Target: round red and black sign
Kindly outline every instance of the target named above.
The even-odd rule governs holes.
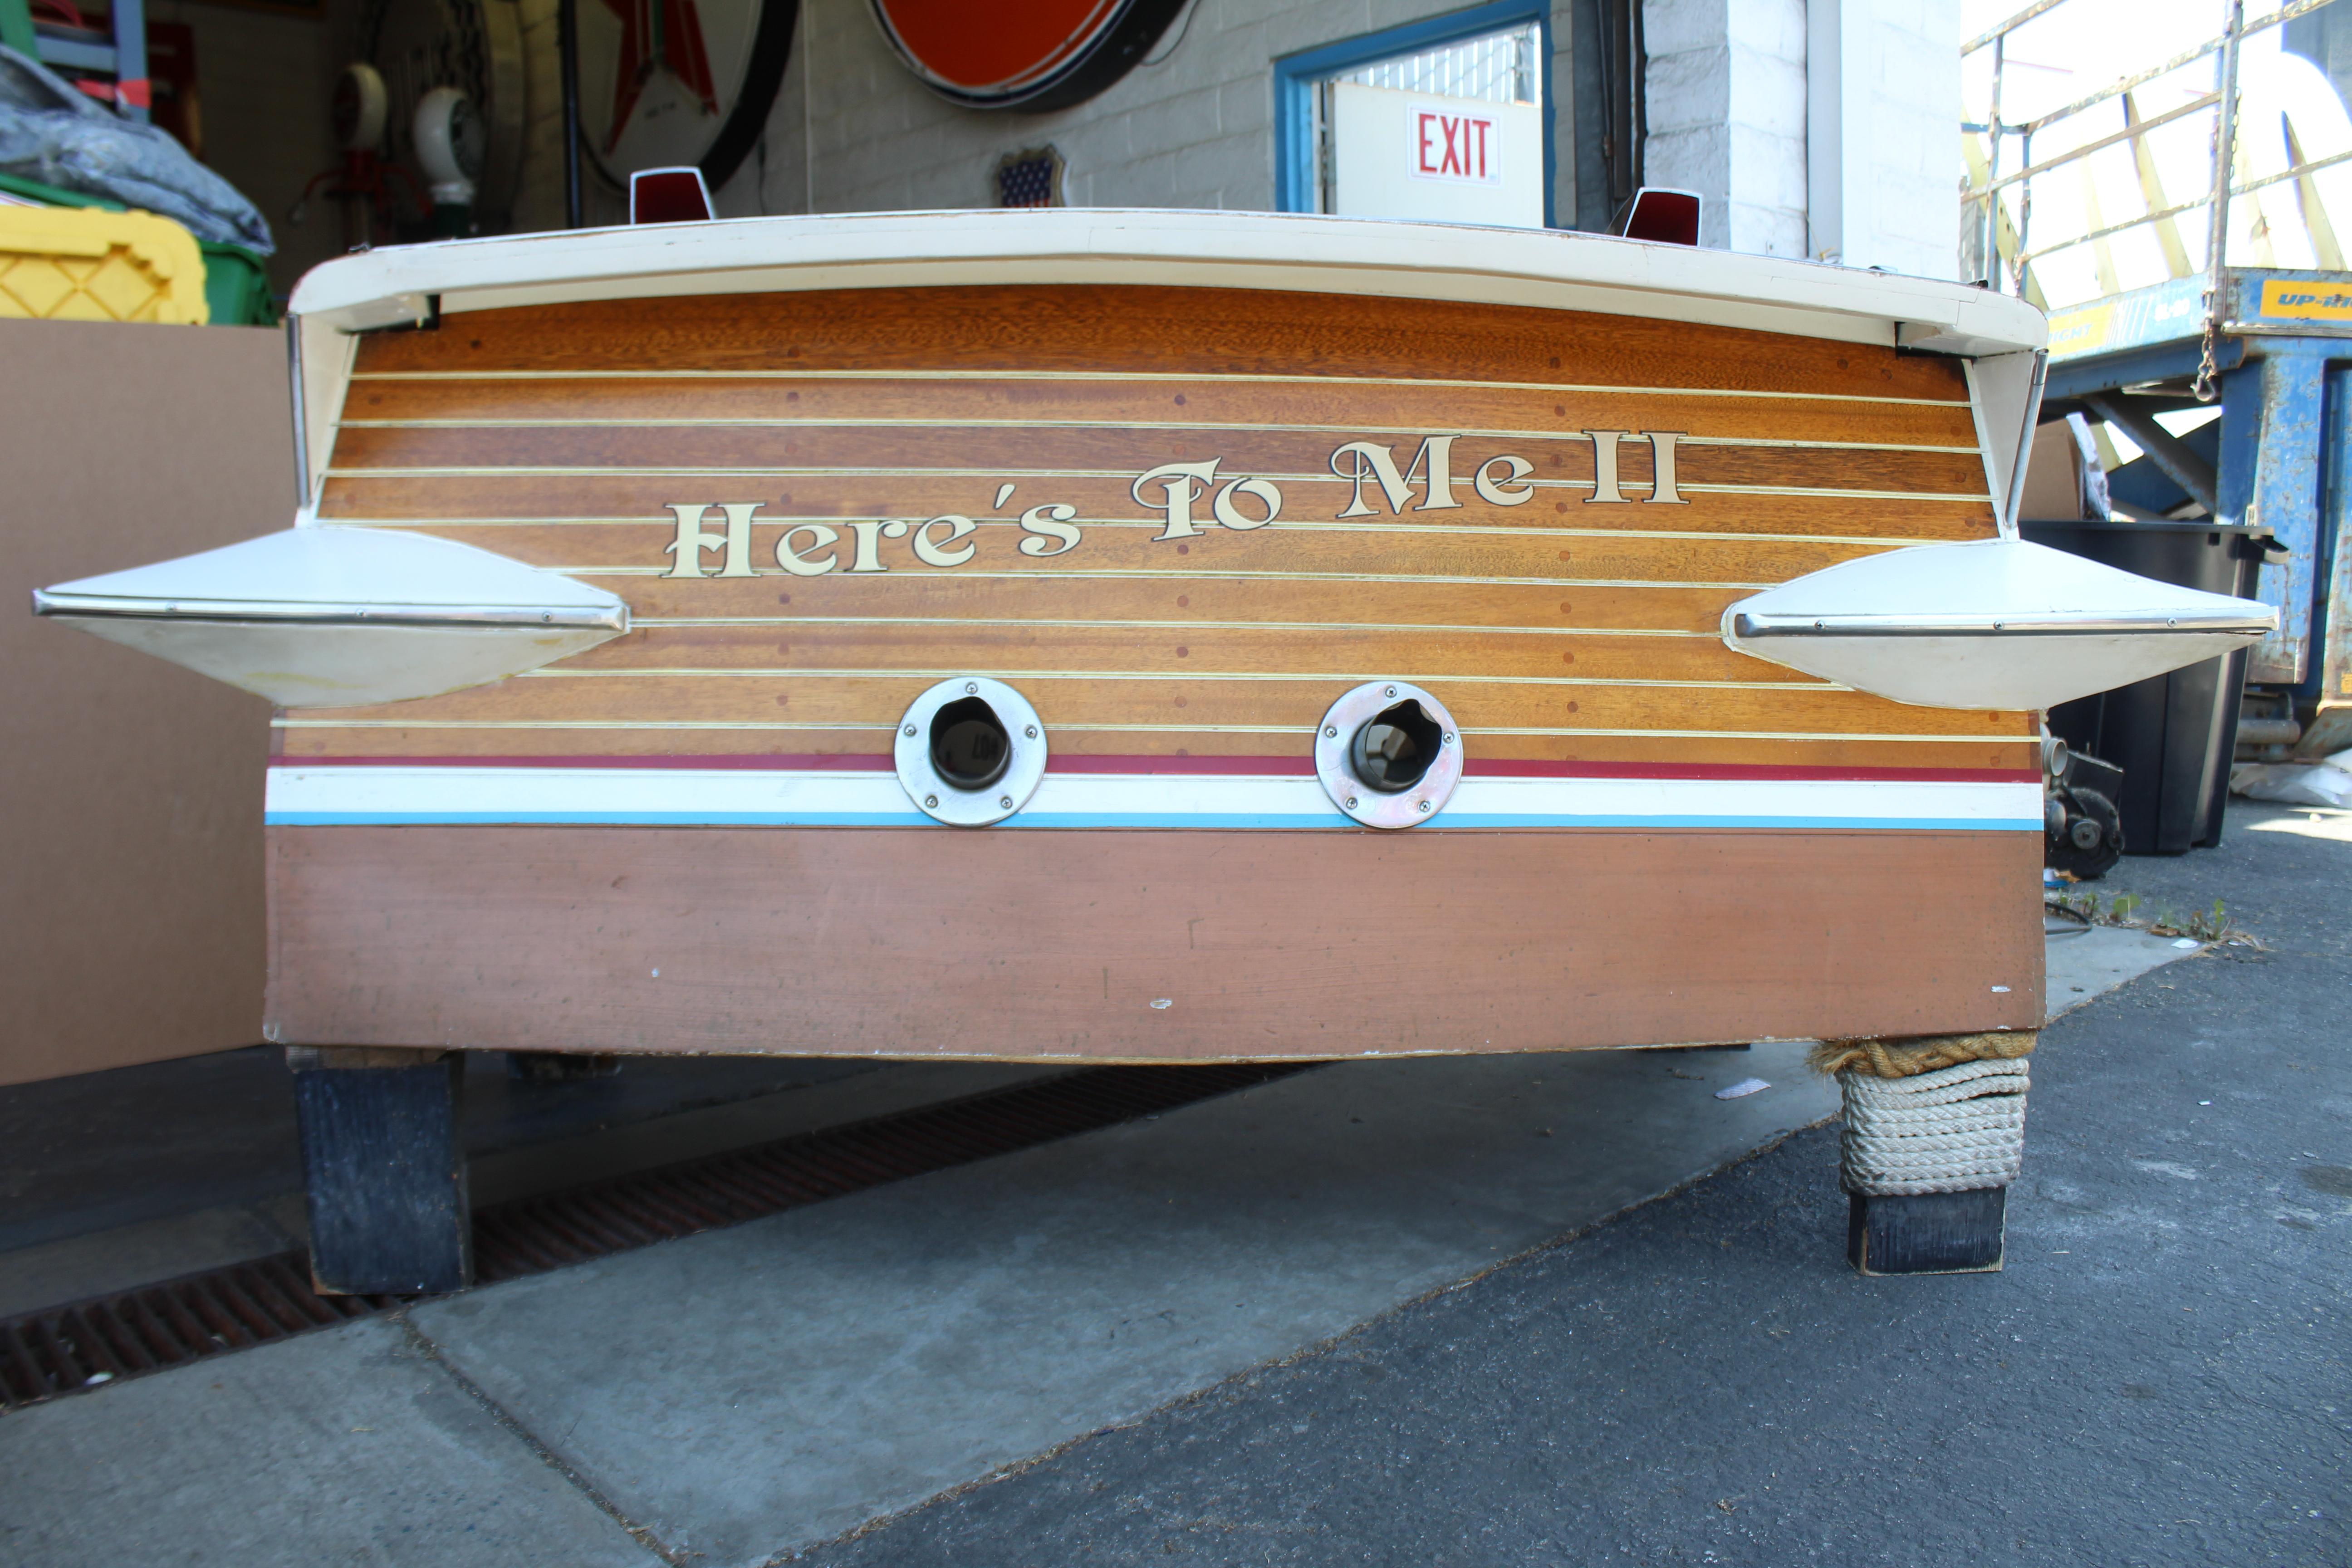
[[[1143,58],[1183,5],[1185,0],[872,0],[878,23],[903,60],[928,87],[953,102],[978,109],[1057,110],[1083,102],[1112,85]]]
[[[793,38],[800,0],[585,0],[577,7],[583,142],[609,175],[625,186],[631,173],[652,168],[696,165],[714,190],[731,177],[761,135],[783,78]]]

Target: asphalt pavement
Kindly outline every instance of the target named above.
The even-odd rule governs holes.
[[[2268,950],[2221,948],[2147,975],[2058,1021],[2036,1052],[2025,1174],[2011,1194],[2007,1269],[1996,1275],[1864,1279],[1843,1267],[1843,1201],[1832,1184],[1835,1130],[1809,1131],[1700,1185],[1408,1305],[1328,1344],[790,1560],[864,1568],[992,1564],[2343,1564],[2351,1560],[2346,1268],[2352,1244],[2352,816],[2236,805],[2223,847],[2175,860],[2129,859],[2102,888],[2182,915],[2222,903]]]

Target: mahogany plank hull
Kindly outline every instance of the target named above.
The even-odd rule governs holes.
[[[1438,833],[351,826],[271,828],[269,1038],[289,1042],[546,1050],[1163,1061],[1513,1051],[2036,1027],[2042,1005],[2037,839],[2014,833],[1622,831]]]
[[[430,532],[579,578],[629,600],[635,630],[604,648],[498,686],[371,710],[311,710],[280,723],[287,759],[871,755],[909,699],[937,679],[976,673],[1020,684],[1065,755],[1191,757],[1286,752],[1345,687],[1381,675],[1424,683],[1461,714],[1474,761],[1979,769],[2013,777],[2033,763],[2025,717],[1901,708],[1731,652],[1717,635],[1723,607],[1755,590],[1889,548],[1990,537],[1994,515],[1958,362],[1747,330],[1518,307],[1232,289],[978,285],[609,300],[484,310],[361,341],[318,500],[321,521]],[[1279,489],[1280,515],[1213,522],[1208,484],[1180,521],[1155,466],[1214,461],[1219,484],[1255,475]],[[1066,508],[1070,545],[1021,521],[1038,503]],[[725,507],[742,510],[739,542],[716,531]],[[1360,447],[1380,448],[1397,482],[1370,468]]]
[[[1962,363],[1871,343],[1526,305],[1219,287],[995,282],[500,303],[359,339],[318,468],[317,521],[451,539],[587,582],[628,602],[628,635],[513,679],[415,701],[281,714],[270,804],[271,1037],[287,1044],[1155,1061],[1554,1049],[2035,1026],[2042,983],[2032,717],[1898,705],[1727,648],[1718,624],[1734,601],[1839,562],[1993,535],[1995,509]],[[1003,680],[1032,704],[1052,749],[1037,795],[995,829],[933,826],[890,770],[900,715],[935,682]],[[1433,692],[1460,730],[1461,789],[1412,832],[1360,830],[1316,784],[1314,738],[1342,691],[1388,679]]]

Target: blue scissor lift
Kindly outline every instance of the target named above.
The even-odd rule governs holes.
[[[2281,610],[2282,628],[2251,653],[2239,741],[2272,759],[2315,759],[2352,747],[2352,550],[2341,549],[2352,458],[2352,273],[2225,268],[2216,330],[2207,334],[2206,278],[2186,278],[2089,302],[2054,314],[2043,418],[2076,412],[2124,430],[2144,455],[2106,476],[2115,508],[2147,519],[2211,519],[2270,531],[2287,553],[2262,568],[2260,597]],[[2210,352],[2208,384],[2221,409],[2220,418],[2177,437],[2156,420],[2158,414],[2208,406],[2195,393]]]

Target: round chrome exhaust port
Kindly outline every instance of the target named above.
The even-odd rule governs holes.
[[[1381,680],[1352,689],[1331,706],[1318,727],[1314,752],[1318,778],[1335,805],[1357,823],[1378,828],[1407,828],[1427,821],[1442,811],[1461,779],[1465,750],[1457,725],[1444,705],[1423,689],[1402,680]]]
[[[982,826],[1004,820],[1026,805],[1043,778],[1048,753],[1045,727],[1031,704],[1008,684],[983,677],[961,677],[940,682],[921,694],[901,717],[894,739],[894,763],[898,782],[917,807],[934,819],[955,826]]]

